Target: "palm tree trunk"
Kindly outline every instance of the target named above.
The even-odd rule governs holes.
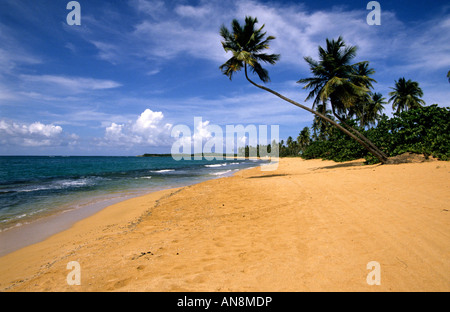
[[[372,148],[373,149],[375,150],[386,159],[388,158],[386,154],[376,147],[371,141],[358,131],[352,127],[347,124],[344,119],[345,118],[340,117],[335,111],[333,104],[332,105],[332,111],[334,116],[346,127]]]
[[[365,115],[365,111],[364,110],[365,106],[363,105],[362,111],[363,109],[360,121],[360,126],[363,130],[365,126],[364,122],[365,120],[364,121],[365,117],[364,119]]]
[[[348,130],[329,118],[308,107],[298,103],[280,94],[279,93],[268,88],[257,84],[251,80],[248,76],[247,71],[247,64],[245,64],[245,74],[246,78],[250,83],[259,88],[266,91],[271,93],[284,100],[296,106],[308,111],[333,125],[356,141],[372,154],[382,163],[386,163],[387,159],[385,155],[380,154],[377,149],[372,148],[366,143],[354,134],[349,131]]]

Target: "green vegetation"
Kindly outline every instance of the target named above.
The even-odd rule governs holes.
[[[430,106],[421,107],[394,114],[393,118],[389,118],[385,115],[382,116],[375,127],[365,130],[359,127],[360,131],[379,147],[390,157],[399,155],[407,152],[423,154],[427,157],[432,156],[442,160],[450,160],[450,107],[440,107],[435,104]],[[367,163],[375,163],[379,161],[358,144],[334,128],[328,128],[325,133],[310,137],[310,144],[300,148],[298,154],[296,149],[291,149],[287,146],[280,146],[280,156],[299,156],[306,159],[320,158],[338,161],[347,161],[366,157]],[[349,121],[355,128],[358,120],[354,119]]]
[[[395,114],[393,118],[389,118],[385,117],[381,119],[376,128],[370,129],[367,134],[392,156],[396,156],[405,152],[412,152],[436,157],[442,160],[450,160],[450,107],[440,107],[436,104],[426,107],[421,107]]]

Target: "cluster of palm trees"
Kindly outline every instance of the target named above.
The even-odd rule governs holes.
[[[298,156],[311,142],[311,134],[309,128],[305,127],[299,134],[295,141],[290,135],[285,142],[282,139],[278,145],[279,155],[280,157],[291,156]]]
[[[231,80],[234,73],[244,69],[246,79],[253,85],[270,93],[292,104],[315,114],[313,129],[320,132],[331,126],[339,129],[359,143],[383,163],[387,162],[387,155],[378,148],[362,134],[348,124],[348,120],[355,117],[359,119],[361,128],[373,126],[381,116],[386,101],[380,93],[372,92],[374,79],[369,77],[375,73],[367,61],[351,64],[356,55],[357,47],[346,45],[342,37],[335,40],[327,39],[325,48],[319,47],[319,60],[315,60],[310,57],[303,58],[309,65],[313,77],[299,79],[298,83],[302,84],[311,91],[305,101],[313,99],[312,109],[284,96],[277,92],[255,82],[249,78],[248,70],[257,75],[263,83],[270,81],[268,71],[262,67],[261,63],[274,65],[279,59],[279,54],[267,54],[263,51],[268,49],[270,42],[276,38],[263,32],[264,25],[256,29],[257,18],[245,17],[245,23],[242,27],[236,19],[232,21],[230,31],[223,25],[219,31],[223,39],[222,44],[225,51],[232,53],[232,57],[219,68]],[[394,110],[400,111],[414,108],[423,105],[424,101],[420,99],[423,94],[417,82],[400,78],[391,92],[389,102],[393,102]],[[305,132],[302,139],[298,138],[298,146],[305,144]]]

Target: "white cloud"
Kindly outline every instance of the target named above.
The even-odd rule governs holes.
[[[0,120],[0,144],[7,146],[24,146],[28,147],[49,146],[59,146],[68,144],[72,144],[78,139],[77,135],[64,133],[62,127],[51,124],[44,124],[40,122],[35,122],[30,124],[22,123],[18,123],[6,120]]]
[[[164,1],[158,0],[133,0],[129,3],[134,7],[135,7],[137,11],[144,13],[150,16],[155,19],[160,19],[166,12]]]
[[[205,139],[209,139],[212,137],[212,133],[209,125],[210,123],[208,120],[203,122],[204,121],[198,120],[198,122],[195,126],[195,130],[193,136],[192,134],[192,138],[194,142],[199,141],[201,142],[202,141]]]
[[[125,125],[117,124],[113,122],[109,127],[106,127],[105,132],[105,138],[108,142],[112,142],[126,144],[128,143],[129,139],[122,131]]]
[[[137,43],[139,41],[141,49],[137,53],[144,58],[170,60],[183,53],[193,56],[200,59],[206,59],[220,62],[225,60],[223,49],[220,44],[220,37],[218,31],[220,25],[214,25],[204,26],[197,24],[185,23],[175,20],[170,20],[158,22],[151,20],[146,20],[136,26],[132,36]]]
[[[188,5],[180,5],[175,8],[175,12],[179,15],[183,17],[189,17],[200,18],[205,16],[206,15],[211,13],[212,9],[210,6],[200,7],[195,7]]]
[[[35,122],[29,125],[25,124],[18,124],[13,122],[9,122],[1,119],[0,124],[0,131],[9,135],[34,135],[32,134],[48,137],[54,136],[59,134],[62,132],[62,128],[60,126],[48,125],[43,124],[39,122]]]
[[[46,125],[39,122],[35,122],[28,126],[28,129],[29,133],[33,135],[33,134],[40,135],[47,137],[53,137],[59,135],[63,131],[61,127],[49,124],[51,125]]]
[[[121,86],[121,84],[117,82],[110,80],[95,79],[91,78],[75,77],[62,76],[50,75],[21,75],[22,80],[26,81],[26,82],[42,84],[46,86],[58,86],[76,93],[83,92],[91,90],[98,90],[116,88]]]
[[[163,112],[155,112],[150,109],[146,109],[135,121],[122,124],[118,124],[113,122],[109,126],[105,128],[105,134],[104,139],[101,143],[101,145],[108,145],[113,144],[113,145],[130,147],[134,145],[157,146],[166,146],[170,145],[172,140],[170,136],[170,131],[172,127],[172,124],[163,121],[164,117]]]
[[[118,53],[120,48],[114,44],[101,42],[102,41],[91,40],[93,41],[89,41],[100,51],[99,54],[99,58],[109,62],[113,64],[115,64],[119,61],[120,61],[119,53]]]
[[[155,70],[150,70],[146,72],[146,75],[152,76],[158,74],[160,71],[160,69],[153,69]]]
[[[154,112],[150,109],[146,109],[139,117],[136,121],[133,126],[133,131],[137,133],[144,134],[150,131],[153,131],[157,130],[160,125],[161,122],[164,117],[162,113],[163,112]]]

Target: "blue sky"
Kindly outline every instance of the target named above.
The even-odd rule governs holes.
[[[317,57],[317,47],[325,44],[325,39],[342,36],[346,42],[359,48],[356,61],[368,60],[376,72],[374,90],[387,97],[395,81],[402,77],[418,81],[427,104],[449,106],[450,88],[446,75],[450,67],[450,4],[446,1],[381,1],[381,25],[369,26],[366,21],[368,1],[264,1],[260,0],[202,1],[117,0],[113,1],[78,0],[81,7],[81,25],[68,25],[66,19],[68,13],[66,0],[0,0],[0,155],[132,155],[169,152],[174,139],[170,135],[173,126],[183,124],[194,130],[194,116],[201,117],[207,138],[209,125],[268,125],[280,125],[280,140],[291,136],[295,138],[303,127],[312,125],[312,115],[252,86],[239,74],[231,82],[218,69],[230,56],[223,51],[220,42],[219,29],[222,24],[229,26],[233,17],[242,21],[246,15],[256,16],[269,35],[275,35],[270,52],[282,55],[276,66],[268,66],[271,78],[269,87],[303,104],[308,92],[295,82],[310,75],[304,56]],[[392,114],[391,105],[386,105],[385,114]]]

